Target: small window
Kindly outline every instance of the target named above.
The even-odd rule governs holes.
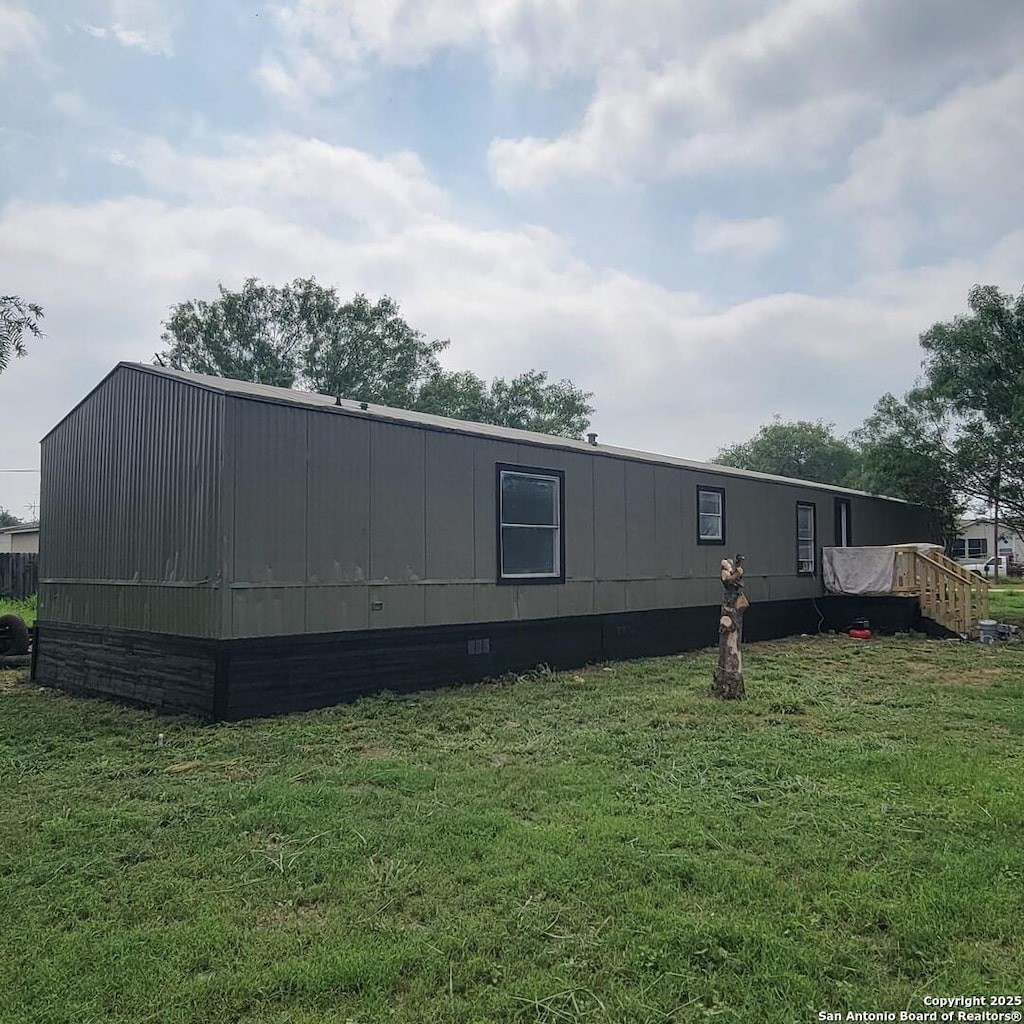
[[[966,548],[966,542],[965,538],[955,538],[952,543],[951,550],[951,557],[954,559],[964,559],[967,557]]]
[[[852,542],[851,535],[851,503],[849,499],[835,498],[835,546],[842,547],[851,546]]]
[[[523,582],[560,582],[564,580],[564,541],[562,533],[563,505],[563,476],[562,472],[498,466],[498,581]]]
[[[967,538],[967,558],[974,559],[987,556],[988,548],[988,542],[987,538]]]
[[[797,574],[814,574],[816,569],[815,562],[816,539],[815,534],[815,504],[797,503]]]
[[[723,488],[697,487],[697,540],[699,544],[725,544],[725,492]]]

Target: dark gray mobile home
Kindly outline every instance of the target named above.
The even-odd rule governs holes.
[[[862,493],[573,440],[465,422],[140,364],[121,363],[43,439],[39,601],[34,677],[41,683],[224,719],[321,706],[378,689],[409,689],[487,676],[544,663],[562,668],[605,659],[671,652],[716,643],[720,559],[737,551],[747,555],[748,639],[812,631],[836,612],[838,599],[825,596],[820,574],[821,546],[890,544],[929,539],[929,513],[922,507]]]

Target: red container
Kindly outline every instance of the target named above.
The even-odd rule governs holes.
[[[867,629],[850,629],[847,634],[852,638],[862,640],[867,640],[871,638],[871,631]]]

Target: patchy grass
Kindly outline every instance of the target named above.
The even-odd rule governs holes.
[[[921,1010],[924,994],[1015,993],[1024,974],[1023,704],[1019,649],[897,639],[861,643],[836,636],[754,645],[747,652],[748,701],[726,705],[705,697],[713,660],[707,652],[397,698],[384,695],[318,713],[215,727],[36,690],[0,672],[0,907],[0,1020],[21,1022],[235,1022],[278,1024],[365,1022],[806,1022],[825,1009]]]
[[[22,600],[17,600],[6,598],[0,598],[0,615],[12,613],[17,614],[31,627],[35,622],[37,611],[37,598],[34,594],[32,597]]]
[[[1003,622],[1012,623],[1019,626],[1024,626],[1024,587],[1008,587],[1000,585],[991,587],[989,594],[989,605],[991,617]]]

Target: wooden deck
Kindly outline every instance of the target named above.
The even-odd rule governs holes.
[[[913,545],[897,548],[895,565],[893,593],[919,597],[922,614],[960,635],[975,636],[979,633],[979,621],[989,617],[989,584],[986,579],[937,551],[922,552]]]

